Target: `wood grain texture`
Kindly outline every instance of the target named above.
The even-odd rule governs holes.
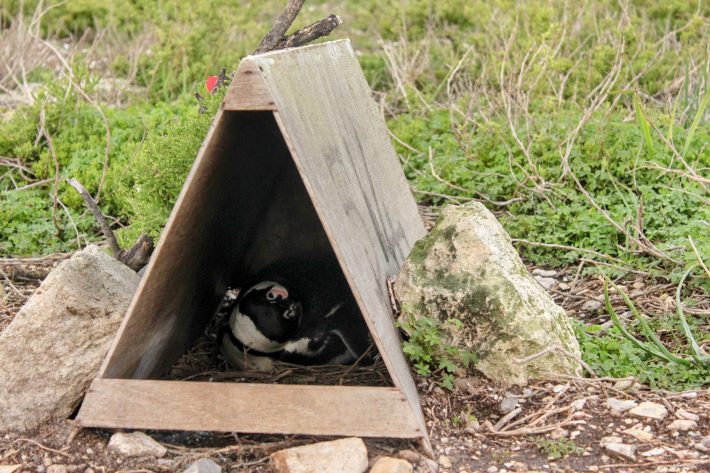
[[[193,166],[134,298],[99,374],[106,378],[152,378],[160,376],[165,369],[187,350],[217,309],[226,289],[239,270],[241,261],[254,239],[254,234],[271,203],[278,178],[290,163],[288,151],[270,112],[220,112]]]
[[[242,61],[239,66],[236,74],[225,96],[223,104],[223,109],[227,111],[272,110],[275,110],[276,107],[270,92],[267,87],[257,65],[249,61]]]
[[[87,397],[76,420],[80,426],[118,428],[128,426],[138,429],[177,430],[202,430],[231,432],[411,438],[423,437],[410,407],[397,388],[337,386],[270,385],[258,384],[96,379],[92,384]]]
[[[401,350],[401,341],[393,322],[386,287],[386,278],[396,275],[414,243],[426,233],[398,159],[387,135],[386,126],[370,94],[370,90],[348,41],[344,40],[245,58],[257,64],[276,103],[278,111],[274,112],[295,162],[345,274],[396,386],[404,392],[424,431],[424,420],[409,366]]]

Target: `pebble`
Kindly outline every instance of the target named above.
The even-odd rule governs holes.
[[[387,457],[380,457],[373,465],[369,473],[413,473],[413,468],[412,464],[405,460],[397,458]]]
[[[498,411],[503,414],[507,414],[515,409],[518,405],[518,396],[508,396],[503,399],[499,405]]]
[[[676,419],[667,427],[671,430],[675,430],[686,431],[697,428],[697,422],[692,420],[684,419]]]
[[[558,286],[560,290],[564,291],[568,291],[572,288],[571,287],[568,283],[564,282],[560,282]]]
[[[416,464],[421,461],[421,455],[415,451],[408,449],[403,449],[398,452],[398,456],[403,459],[411,463]]]
[[[601,308],[602,306],[602,302],[593,299],[589,300],[588,300],[582,305],[581,310],[585,312],[595,312]]]
[[[53,464],[47,468],[46,473],[67,473],[67,469],[66,465],[57,464]]]
[[[700,420],[700,416],[694,413],[687,411],[683,409],[678,409],[676,412],[676,416],[682,419],[685,419],[697,422]]]
[[[626,430],[623,432],[641,441],[646,442],[652,441],[654,437],[653,434],[638,427],[637,425]]]
[[[498,472],[498,468],[495,466],[491,466],[487,468],[486,472],[489,473],[496,473]]]
[[[663,455],[666,451],[663,447],[658,447],[642,453],[640,454],[645,457],[649,457]]]
[[[632,400],[624,400],[616,398],[608,398],[606,401],[607,406],[612,412],[617,413],[621,413],[631,409],[637,406],[636,401]]]
[[[167,453],[167,449],[143,432],[137,431],[130,433],[114,433],[108,443],[108,449],[126,457],[154,457],[158,458],[162,457]]]
[[[636,448],[635,446],[622,443],[610,442],[603,445],[603,446],[607,451],[618,455],[630,460],[635,460],[635,452]]]
[[[665,419],[668,413],[666,408],[660,404],[648,401],[645,401],[640,404],[629,411],[631,415],[636,415],[636,416],[661,420]]]
[[[536,275],[547,278],[552,278],[556,276],[557,275],[557,271],[553,270],[547,270],[539,268],[537,268],[533,270],[533,275]]]
[[[583,409],[586,403],[586,399],[584,398],[576,400],[572,403],[572,407],[576,410],[579,411]]]
[[[217,463],[212,460],[207,458],[203,458],[192,463],[188,468],[183,471],[183,473],[221,473],[222,469]]]
[[[710,453],[710,435],[707,435],[704,437],[698,442],[694,445],[694,448],[700,451]]]
[[[556,279],[547,277],[536,276],[535,278],[536,280],[544,289],[549,290],[553,288],[558,282]]]
[[[438,463],[444,468],[451,468],[452,464],[450,458],[444,455],[440,455],[438,459]]]

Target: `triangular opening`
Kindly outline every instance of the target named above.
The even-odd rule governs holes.
[[[228,194],[216,204],[204,202],[201,210],[215,221],[203,223],[211,229],[211,238],[232,243],[231,250],[219,261],[221,273],[227,277],[230,290],[214,317],[209,306],[204,312],[202,323],[206,326],[193,344],[160,378],[173,380],[251,382],[290,384],[322,384],[392,386],[392,381],[374,343],[371,339],[360,310],[355,315],[358,319],[353,328],[361,329],[358,336],[365,345],[372,344],[359,362],[324,366],[310,360],[305,367],[294,356],[274,363],[273,369],[260,372],[245,362],[243,367],[224,359],[223,332],[233,304],[228,300],[240,290],[245,291],[255,275],[279,262],[286,262],[291,273],[294,263],[305,267],[297,269],[300,284],[307,276],[325,287],[289,288],[300,292],[317,291],[326,315],[331,306],[356,304],[330,243],[272,113],[268,112],[224,112],[219,126],[234,130],[229,141],[234,140],[234,148],[227,142],[220,146],[221,152],[228,156],[221,171],[232,179],[228,187],[214,191]],[[262,176],[258,186],[254,186],[254,163]],[[337,294],[337,299],[328,300],[328,294]],[[362,355],[363,344],[354,349]],[[220,130],[216,130],[217,136],[227,136]]]

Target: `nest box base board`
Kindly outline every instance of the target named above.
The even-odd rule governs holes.
[[[413,412],[400,391],[395,388],[342,386],[269,385],[265,384],[158,381],[147,380],[96,379],[89,389],[91,401],[83,406],[76,420],[79,426],[118,428],[128,426],[139,429],[286,434],[359,436],[368,437],[416,438],[423,436]]]

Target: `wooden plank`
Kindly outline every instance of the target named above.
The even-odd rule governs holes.
[[[150,378],[160,376],[167,367],[186,351],[216,310],[245,253],[252,242],[254,233],[271,201],[274,187],[285,166],[290,165],[289,153],[270,112],[220,112],[198,155],[134,298],[99,373],[99,377],[114,378]]]
[[[76,421],[80,426],[89,427],[214,431],[228,432],[358,436],[371,437],[417,438],[423,436],[408,403],[396,388],[336,386],[271,385],[252,384],[106,379],[96,379],[91,385]]]
[[[229,111],[270,110],[275,110],[276,106],[270,93],[257,66],[253,62],[243,61],[239,66],[236,74],[224,98],[223,109]]]
[[[370,94],[370,90],[348,41],[344,40],[245,58],[258,66],[276,103],[278,111],[274,113],[314,205],[375,340],[396,386],[402,390],[416,415],[422,431],[426,431],[415,385],[407,362],[401,350],[401,341],[393,323],[386,286],[386,278],[396,275],[414,243],[426,233],[397,157],[390,143],[385,124]]]

